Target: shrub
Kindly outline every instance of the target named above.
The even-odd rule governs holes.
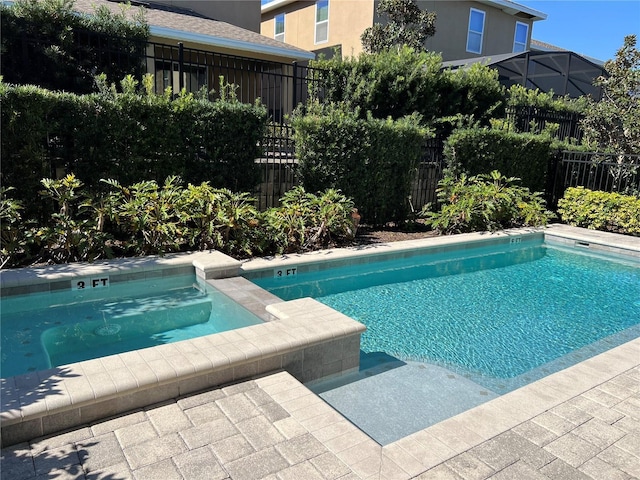
[[[543,201],[540,194],[531,192],[526,188],[514,184],[519,179],[503,177],[497,170],[488,174],[467,177],[464,173],[458,178],[448,176],[439,182],[438,197],[441,207],[440,212],[428,212],[424,214],[426,224],[444,234],[462,233],[480,231],[493,231],[506,228],[546,225],[549,215],[545,210]]]
[[[35,203],[29,192],[39,189],[39,178],[53,177],[60,172],[74,172],[93,191],[100,187],[100,178],[112,178],[124,185],[145,181],[161,182],[169,176],[175,175],[195,185],[208,180],[213,186],[238,191],[250,191],[260,182],[260,171],[254,160],[261,155],[258,145],[266,125],[266,111],[262,106],[242,104],[233,99],[210,102],[206,97],[184,93],[173,99],[168,95],[154,95],[152,89],[153,79],[148,75],[141,91],[132,76],[122,81],[122,93],[118,93],[101,78],[101,90],[99,94],[82,95],[54,92],[30,86],[14,86],[0,84],[1,119],[3,130],[1,138],[2,172],[4,185],[25,187],[16,192],[25,209],[25,214],[44,220],[51,212],[45,205]]]
[[[567,95],[563,97],[558,97],[553,94],[553,91],[547,92],[543,92],[538,89],[530,89],[518,84],[514,84],[507,91],[507,106],[512,107],[532,107],[555,112],[562,112],[583,113],[588,104],[587,97],[571,98]]]
[[[362,54],[356,58],[321,60],[313,62],[316,94],[328,102],[344,102],[350,110],[358,109],[364,119],[369,111],[376,118],[385,119],[389,117],[396,119],[418,112],[421,116],[423,123],[427,124],[438,118],[458,114],[470,116],[482,121],[501,109],[504,98],[504,89],[499,82],[497,72],[485,66],[476,65],[468,69],[442,70],[441,55],[433,53],[418,52],[406,47],[372,54]]]
[[[353,201],[339,191],[332,189],[328,189],[316,195],[306,192],[303,187],[298,186],[287,192],[281,200],[281,206],[269,209],[264,216],[269,237],[273,243],[273,248],[279,253],[289,253],[326,247],[333,244],[351,240],[355,235],[356,226],[353,219],[354,207]]]
[[[64,90],[77,93],[87,93],[95,91],[95,73],[105,73],[110,81],[116,81],[129,73],[141,78],[143,70],[146,44],[149,34],[149,28],[140,9],[130,20],[123,9],[120,13],[113,13],[105,6],[97,7],[93,15],[79,15],[74,10],[73,0],[17,0],[13,5],[7,6],[3,3],[0,7],[0,16],[2,35],[1,69],[6,81],[13,83],[31,84],[55,90]],[[97,49],[98,44],[103,50]]]
[[[455,175],[465,173],[470,176],[497,170],[510,177],[517,177],[521,179],[523,185],[533,191],[545,191],[547,184],[547,172],[550,162],[555,151],[551,146],[553,142],[549,136],[529,134],[521,134],[495,129],[476,128],[472,129],[459,129],[454,131],[445,142],[444,155],[448,166]]]
[[[563,198],[558,201],[558,211],[563,221],[573,226],[583,227],[591,229],[608,231],[618,233],[640,236],[640,198],[623,194],[589,190],[582,187],[571,187],[566,190]]]
[[[71,174],[59,180],[43,179],[41,195],[51,202],[56,212],[45,221],[37,222],[23,219],[20,202],[8,197],[9,188],[0,187],[0,268],[21,266],[30,263],[65,263],[75,261],[90,261],[111,256],[154,255],[177,251],[216,249],[240,259],[258,253],[306,251],[348,242],[354,238],[356,226],[353,201],[338,191],[330,189],[316,195],[305,192],[300,186],[285,194],[281,205],[262,214],[254,207],[254,199],[246,193],[234,193],[227,189],[212,188],[208,183],[183,187],[179,177],[169,177],[160,185],[153,181],[146,181],[124,186],[115,180],[103,180],[108,189],[107,193],[87,190],[78,178]]]
[[[0,187],[0,268],[15,266],[23,262],[28,258],[29,253],[29,245],[27,233],[27,226],[22,220],[21,210],[22,206],[20,202],[8,197],[6,193],[14,189],[12,188]]]
[[[359,118],[359,112],[351,110],[344,105],[331,104],[322,106],[314,103],[305,114],[298,113],[293,120],[295,132],[296,152],[299,162],[298,172],[302,185],[309,191],[320,191],[328,188],[339,189],[354,200],[363,217],[363,222],[378,225],[393,221],[398,222],[405,220],[408,209],[408,197],[423,143],[428,131],[419,125],[419,117],[414,115],[397,120],[379,120],[371,117]]]

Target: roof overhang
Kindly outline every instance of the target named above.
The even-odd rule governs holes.
[[[515,15],[522,13],[529,15],[532,21],[544,20],[547,18],[547,14],[539,11],[519,4],[508,0],[475,0],[481,3],[497,8],[510,15]]]
[[[262,5],[261,6],[261,13],[263,14],[275,10],[279,8],[295,2],[297,0],[273,0],[269,2]]]
[[[519,13],[523,13],[530,16],[532,21],[544,20],[547,18],[547,14],[525,6],[516,3],[508,0],[475,0],[477,1],[500,9],[510,15],[515,15]],[[261,6],[261,13],[264,14],[290,4],[298,0],[272,0]]]
[[[286,43],[281,47],[260,44],[238,40],[184,31],[157,26],[150,25],[150,34],[157,37],[187,42],[191,42],[203,45],[225,48],[247,52],[291,58],[291,59],[303,61],[315,59],[315,54],[311,52],[304,52],[299,49],[293,49],[287,48]]]

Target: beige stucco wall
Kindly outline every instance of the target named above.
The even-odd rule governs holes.
[[[427,41],[427,48],[431,51],[442,52],[444,61],[458,59],[506,53],[512,53],[516,22],[520,22],[529,25],[527,45],[530,41],[532,26],[532,21],[525,17],[514,16],[506,13],[501,10],[479,2],[465,1],[418,0],[420,8],[437,13],[436,28],[436,34]],[[485,18],[484,31],[481,54],[479,55],[466,51],[466,47],[470,8],[485,11]]]
[[[321,44],[314,44],[315,1],[297,1],[262,15],[261,34],[274,38],[274,17],[278,14],[285,12],[285,42],[310,51],[316,50],[334,45],[342,45],[343,56],[358,55],[362,50],[360,38],[363,31],[374,23],[383,21],[374,15],[378,0],[329,0],[329,41]],[[467,34],[470,9],[474,8],[485,12],[485,23],[481,56],[512,52],[516,22],[521,22],[529,25],[527,47],[531,40],[532,20],[525,15],[515,16],[507,13],[498,8],[476,1],[440,0],[416,0],[421,9],[435,12],[437,16],[436,25],[436,34],[427,41],[427,48],[432,51],[442,52],[444,61],[480,56],[466,51]]]
[[[154,2],[193,10],[208,17],[235,25],[256,32],[260,32],[261,8],[260,0],[154,0]]]
[[[342,45],[343,56],[350,56],[359,54],[362,50],[360,39],[362,32],[373,23],[373,0],[329,0],[329,15],[328,42],[315,43],[315,1],[298,1],[262,15],[261,34],[273,38],[275,25],[274,21],[275,15],[285,12],[285,29],[284,42],[306,50],[313,51],[333,46]]]

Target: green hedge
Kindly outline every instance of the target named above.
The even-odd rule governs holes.
[[[572,188],[566,189],[564,197],[558,201],[558,211],[563,221],[573,226],[583,227],[591,229],[608,231],[618,233],[640,236],[640,198],[623,194],[589,190],[582,187]]]
[[[295,132],[296,152],[299,162],[298,172],[302,185],[309,191],[317,191],[329,188],[340,189],[346,196],[351,197],[361,214],[363,223],[379,225],[391,222],[400,222],[406,219],[408,211],[408,198],[423,144],[428,131],[420,126],[419,117],[415,115],[396,120],[381,120],[370,117],[360,118],[358,110],[352,110],[347,106],[333,104],[321,106],[316,104],[305,114],[298,113],[294,117],[293,124]]]
[[[445,142],[444,155],[449,168],[456,174],[464,172],[472,176],[497,170],[508,177],[516,177],[521,179],[522,185],[533,191],[545,191],[547,183],[546,177],[549,164],[555,151],[553,140],[547,136],[514,133],[501,130],[483,129],[459,129],[454,131]]]
[[[336,57],[329,60],[319,60],[311,64],[318,69],[313,71],[315,84],[324,100],[331,102],[344,102],[352,109],[359,108],[363,118],[368,111],[376,118],[400,118],[418,112],[425,124],[439,118],[457,115],[468,115],[487,124],[490,116],[499,114],[503,109],[504,89],[499,82],[497,72],[485,66],[475,65],[467,69],[442,70],[442,60],[439,54],[414,51],[406,47],[399,50],[388,51],[343,59]]]
[[[191,183],[210,182],[213,186],[238,191],[252,191],[260,180],[260,171],[254,160],[260,156],[259,142],[263,136],[267,119],[264,107],[223,100],[211,102],[203,96],[185,94],[173,99],[169,96],[151,94],[151,77],[145,79],[146,90],[140,93],[136,89],[136,82],[129,77],[123,83],[123,93],[116,93],[114,88],[103,88],[99,94],[79,95],[53,92],[35,87],[0,84],[2,134],[1,143],[3,185],[19,187],[26,208],[31,208],[33,195],[38,189],[41,177],[52,177],[61,172],[72,172],[84,180],[87,187],[98,187],[100,178],[113,178],[124,184],[150,180],[159,182],[174,174]]]
[[[130,19],[125,12],[125,6],[120,13],[113,13],[104,5],[96,8],[92,15],[81,15],[74,12],[74,0],[17,0],[11,6],[0,5],[0,28],[2,32],[2,54],[0,58],[2,73],[5,81],[18,84],[32,84],[54,90],[62,90],[78,93],[87,93],[96,91],[94,77],[97,73],[105,73],[110,81],[117,81],[130,73],[140,79],[143,73],[149,29],[140,8]]]

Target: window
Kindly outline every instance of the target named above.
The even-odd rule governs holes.
[[[316,0],[316,12],[315,35],[315,43],[323,43],[328,41],[328,32],[329,4],[329,0]]]
[[[526,51],[529,25],[520,22],[516,22],[513,50],[514,53],[522,52]]]
[[[276,40],[284,42],[285,28],[285,14],[281,13],[274,17],[275,26],[274,37]]]
[[[481,54],[482,50],[483,33],[484,29],[485,13],[486,12],[472,8],[470,8],[469,25],[466,50],[472,53]]]
[[[163,92],[168,88],[175,94],[178,94],[180,90],[180,79],[179,66],[178,62],[156,60],[155,67],[156,91]],[[207,81],[208,75],[206,66],[186,64],[186,62],[183,66],[182,78],[183,82],[183,87],[189,92],[197,92],[203,87],[207,87],[208,83]]]

